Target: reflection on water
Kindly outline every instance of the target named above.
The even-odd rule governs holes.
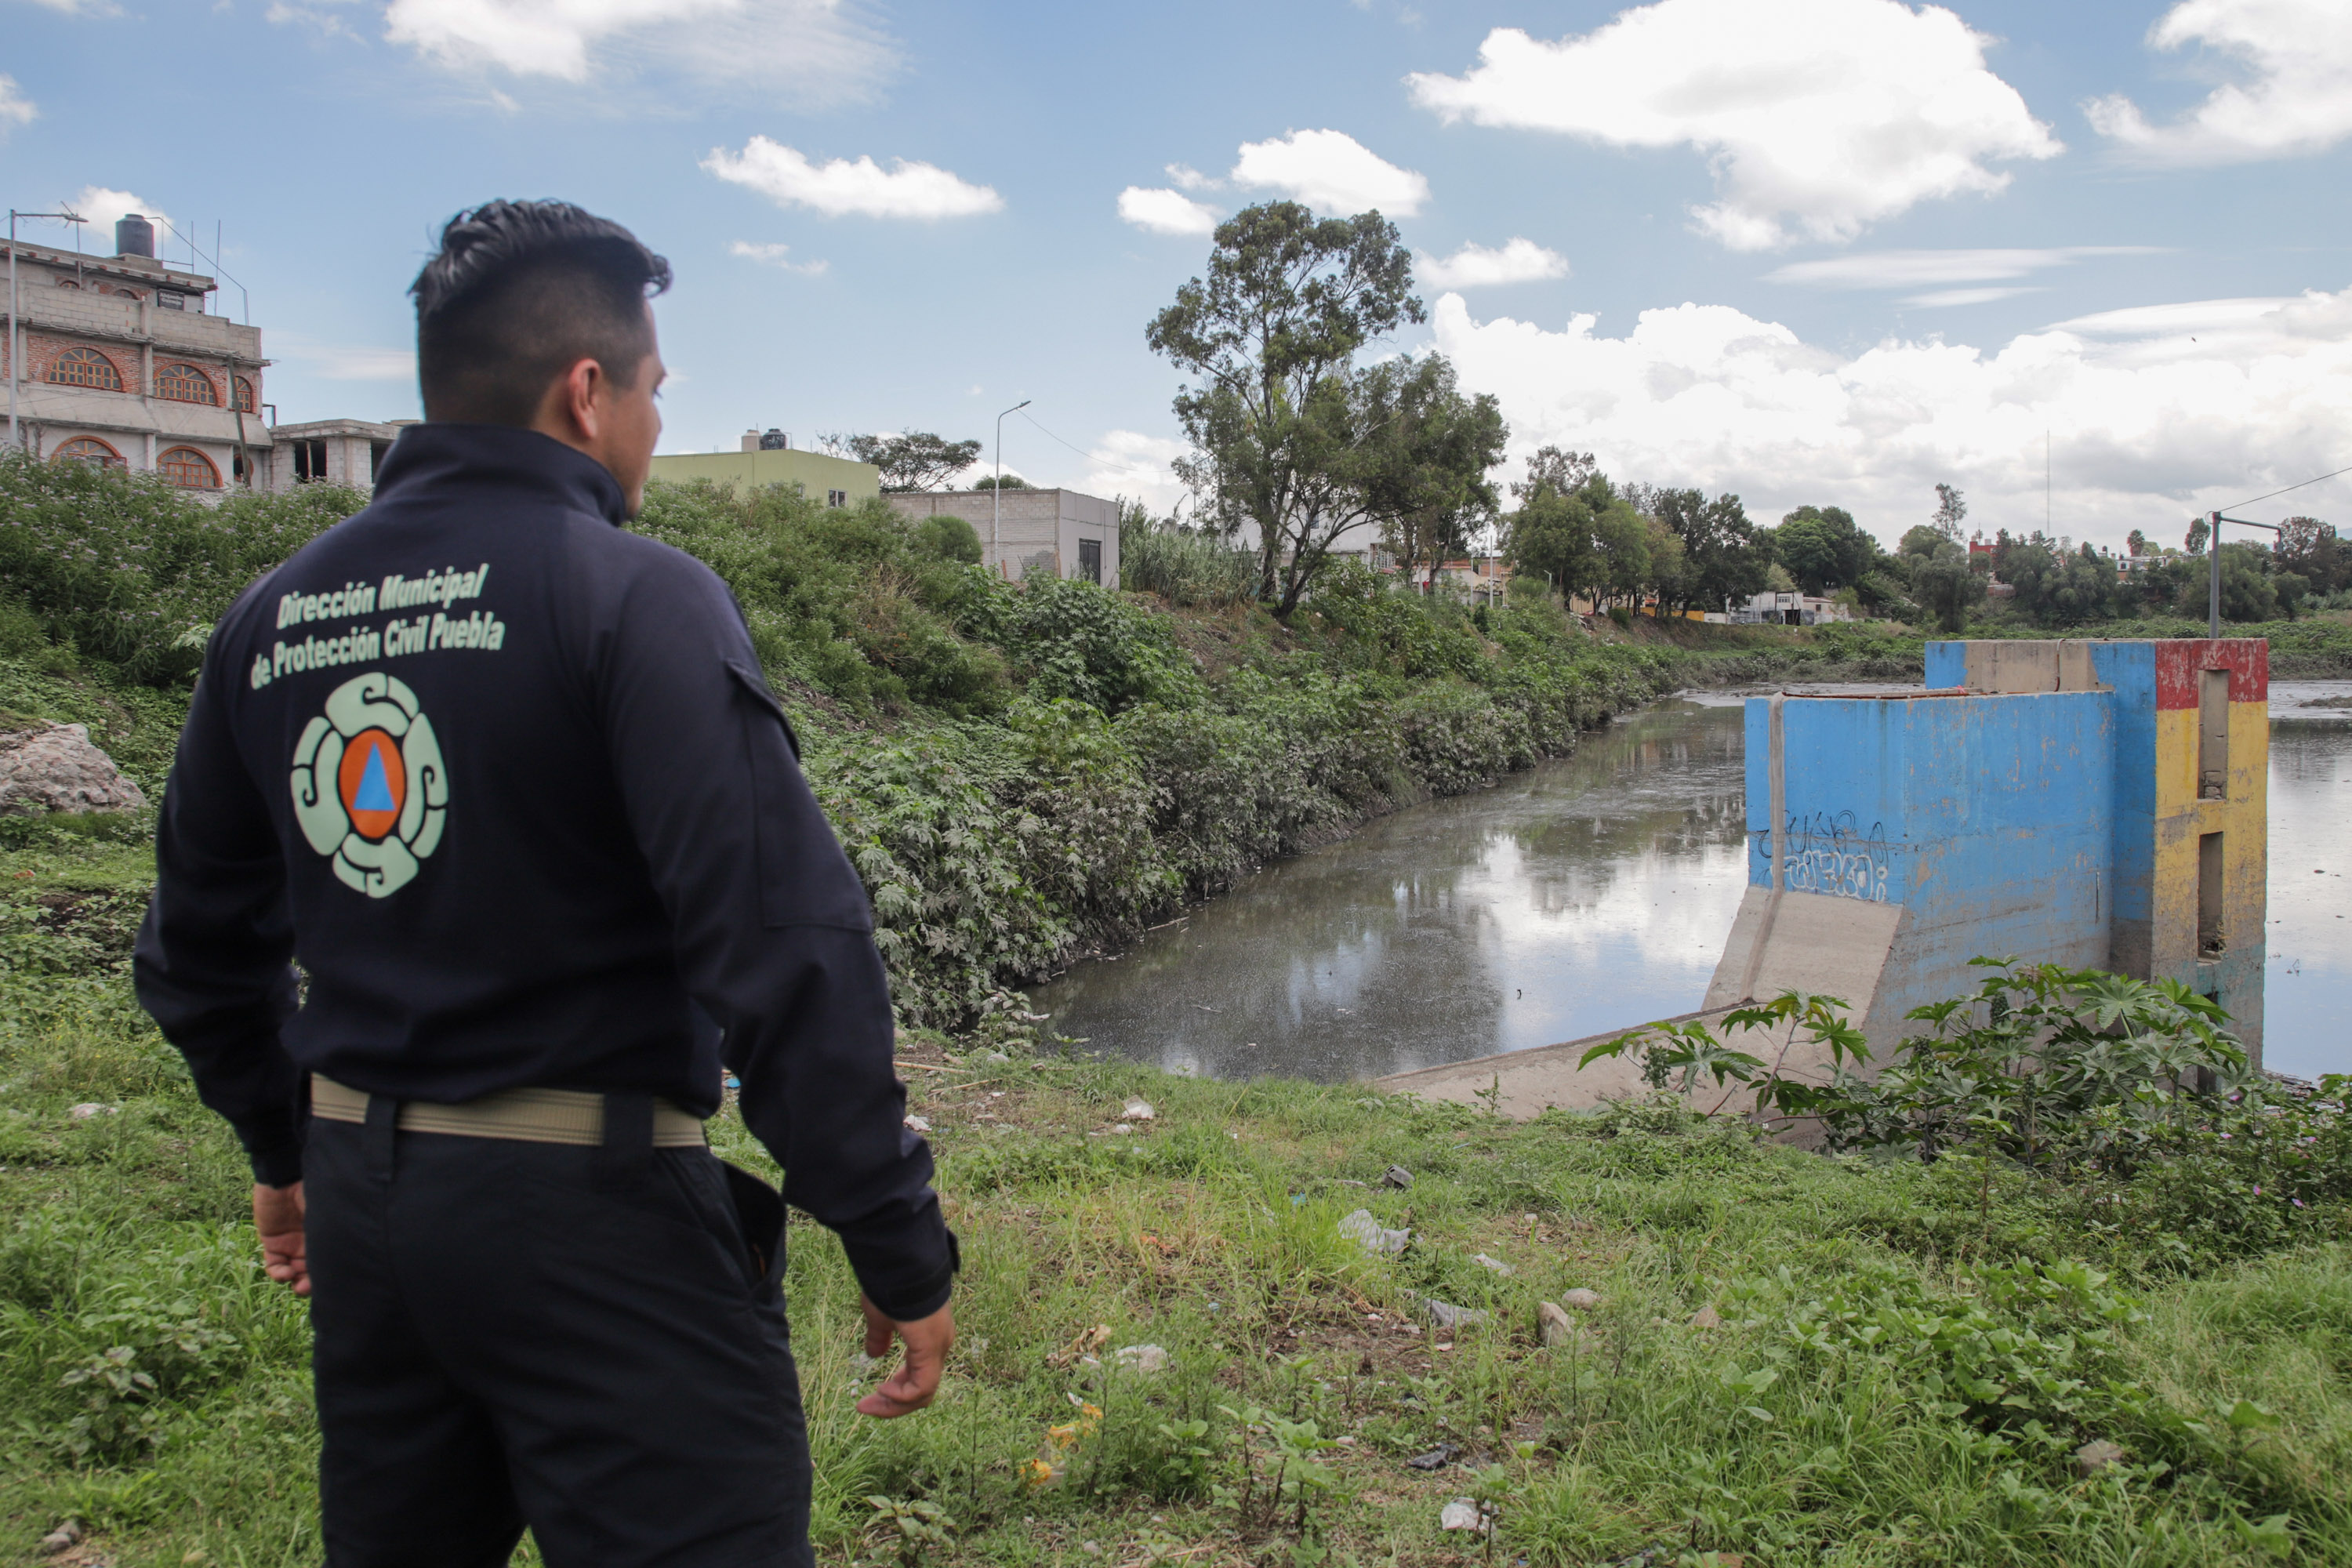
[[[1062,1033],[1090,1037],[1092,1048],[1223,1079],[1278,1072],[1339,1081],[1562,1041],[1696,1007],[1737,908],[1745,875],[1742,712],[1736,695],[1665,702],[1585,738],[1576,755],[1512,777],[1496,789],[1395,814],[1341,843],[1274,866],[1115,959],[1088,962],[1032,994]],[[2265,1061],[2273,1069],[2308,1077],[2352,1065],[2352,683],[2280,683],[2272,689],[2270,915]]]
[[[2274,1070],[2313,1079],[2323,1072],[2352,1072],[2352,681],[2274,683],[2271,692],[2269,954],[2266,963],[2264,1064]]]
[[[1092,1048],[1220,1079],[1275,1073],[1339,1081],[1541,1045],[1693,1008],[1701,997],[1737,908],[1745,875],[1742,713],[1736,700],[1669,701],[1586,737],[1574,755],[1510,777],[1496,788],[1390,816],[1345,841],[1273,866],[1117,958],[1086,963],[1032,994],[1063,1034],[1090,1037]]]

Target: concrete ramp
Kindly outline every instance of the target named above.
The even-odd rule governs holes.
[[[1701,1011],[1666,1020],[1717,1022],[1748,995],[1766,1001],[1788,989],[1837,996],[1849,1004],[1849,1016],[1860,1025],[1868,1017],[1904,915],[1902,907],[1819,894],[1782,893],[1776,910],[1770,889],[1748,888]],[[1381,1089],[1462,1103],[1482,1103],[1481,1095],[1498,1096],[1497,1110],[1522,1120],[1549,1108],[1581,1109],[1646,1092],[1637,1062],[1621,1058],[1578,1068],[1583,1053],[1647,1021],[1629,1018],[1624,1027],[1565,1043],[1391,1075],[1376,1081]],[[1771,1060],[1788,1043],[1783,1032],[1733,1037],[1733,1047]],[[1725,1100],[1724,1090],[1709,1084],[1692,1095],[1694,1104],[1710,1110]],[[1798,1053],[1782,1061],[1784,1071],[1828,1066]],[[1746,1097],[1735,1096],[1726,1108],[1739,1110]]]
[[[1822,894],[1786,892],[1776,896],[1769,887],[1748,887],[1703,1005],[1710,1012],[1731,1008],[1748,1000],[1765,1001],[1790,990],[1835,996],[1849,1004],[1850,1017],[1858,1024],[1869,1014],[1903,918],[1903,906]]]

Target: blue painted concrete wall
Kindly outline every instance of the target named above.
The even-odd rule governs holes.
[[[2152,917],[2154,824],[2157,809],[2158,702],[2156,643],[2145,640],[2087,642],[2097,680],[2113,689],[2114,754],[2109,920],[2145,928]],[[1926,646],[1926,685],[1932,689],[1966,686],[1966,643],[1933,641]]]
[[[2105,692],[1900,699],[1787,698],[1784,708],[1785,795],[1790,821],[1788,889],[1901,904],[1906,911],[1898,961],[1888,967],[1906,1006],[1973,988],[1967,960],[1981,954],[2094,965],[2106,963],[2115,846],[2116,703]],[[1746,704],[1750,883],[1770,885],[1769,699]]]

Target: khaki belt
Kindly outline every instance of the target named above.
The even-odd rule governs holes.
[[[604,1094],[544,1088],[518,1088],[456,1105],[413,1100],[400,1102],[395,1126],[401,1131],[579,1146],[598,1146],[604,1142]],[[371,1095],[313,1073],[311,1107],[314,1116],[344,1122],[364,1123]],[[663,1148],[702,1147],[707,1142],[701,1120],[668,1101],[656,1099],[653,1105],[653,1146]]]

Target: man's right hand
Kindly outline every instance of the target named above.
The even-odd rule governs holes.
[[[877,1359],[887,1353],[894,1335],[906,1344],[904,1363],[856,1406],[860,1414],[881,1419],[895,1418],[926,1407],[936,1395],[954,1334],[951,1309],[945,1307],[925,1318],[908,1322],[894,1321],[861,1295],[861,1305],[866,1323],[865,1354]]]
[[[303,1184],[299,1181],[285,1187],[270,1187],[257,1184],[253,1190],[253,1215],[262,1244],[265,1273],[275,1281],[289,1286],[298,1296],[308,1297],[311,1289],[307,1266]]]

